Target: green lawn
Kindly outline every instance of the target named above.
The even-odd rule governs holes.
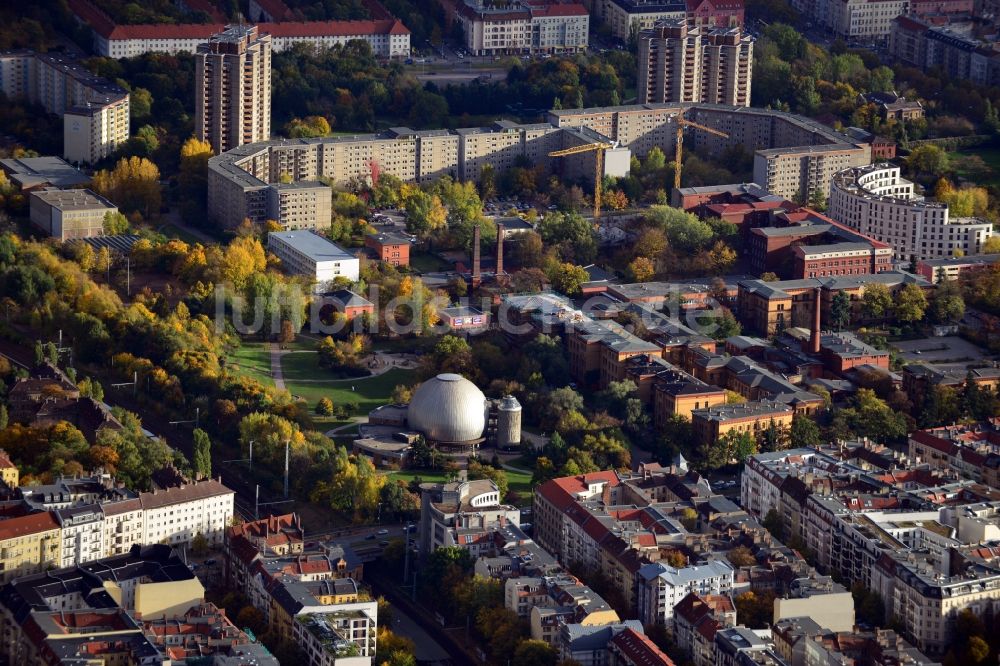
[[[530,505],[532,491],[530,474],[517,473],[505,470],[510,490],[518,493],[522,498],[521,505]],[[445,474],[439,471],[421,470],[403,470],[387,473],[390,478],[404,481],[408,483],[417,477],[426,482],[442,483],[447,481]]]
[[[410,259],[410,265],[413,269],[423,273],[445,271],[451,269],[451,265],[432,254],[425,252],[411,252]]]
[[[239,349],[228,353],[225,358],[229,368],[239,374],[253,378],[268,386],[274,385],[270,372],[270,353],[266,344],[259,342],[244,342]]]
[[[159,229],[159,231],[169,238],[175,238],[183,241],[189,244],[202,243],[200,239],[172,224],[166,224]]]
[[[395,368],[381,375],[370,377],[365,377],[338,382],[309,383],[286,379],[286,386],[291,393],[304,399],[312,409],[321,397],[329,397],[336,405],[352,400],[358,401],[359,407],[356,414],[366,414],[376,407],[387,403],[392,390],[399,384],[410,384],[414,382],[414,371]],[[314,373],[318,377],[315,372],[326,372],[317,366]],[[291,356],[308,356],[304,354]]]
[[[281,360],[282,376],[287,384],[298,380],[315,379],[338,379],[330,371],[318,365],[319,356],[317,352],[283,353]]]
[[[947,154],[955,168],[955,173],[959,178],[972,181],[978,185],[985,186],[993,184],[1000,184],[1000,148],[973,147],[953,152]],[[992,173],[984,177],[980,174],[968,172],[960,166],[963,159],[974,155],[980,157],[985,163]]]

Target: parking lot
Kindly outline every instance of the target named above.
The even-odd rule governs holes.
[[[953,364],[963,366],[980,363],[993,358],[987,351],[964,339],[956,336],[944,337],[895,342],[891,345],[898,350],[902,358],[909,362],[919,362],[939,364]]]

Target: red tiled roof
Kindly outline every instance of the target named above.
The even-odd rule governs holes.
[[[70,9],[100,35],[110,40],[151,39],[207,39],[225,29],[225,23],[189,24],[159,24],[117,25],[105,14],[87,0],[69,0]],[[261,23],[257,24],[259,32],[270,34],[275,37],[312,37],[368,35],[379,34],[402,35],[411,33],[399,20],[388,19],[372,21],[328,21]]]
[[[610,487],[616,487],[619,483],[617,472],[610,470],[581,475],[554,479],[541,485],[536,492],[554,505],[560,510],[564,510],[575,501],[575,496],[582,492],[586,491],[589,483],[604,482]]]
[[[918,31],[923,30],[925,31],[929,28],[923,23],[908,17],[904,15],[900,15],[894,19],[903,29],[914,31]]]
[[[674,662],[663,652],[645,635],[628,628],[617,635],[610,641],[628,661],[635,666],[674,666]]]
[[[225,28],[225,24],[219,23],[210,23],[206,24],[150,24],[128,25],[116,25],[109,31],[105,33],[96,26],[92,27],[110,41],[149,39],[203,39],[207,41],[212,35],[222,32]]]
[[[10,459],[8,455],[4,450],[0,450],[0,468],[11,469],[16,469],[16,467]]]
[[[0,521],[0,541],[16,538],[51,530],[60,529],[58,524],[50,512],[42,512]]]
[[[656,539],[655,535],[647,533],[641,533],[637,535],[636,542],[638,545],[647,547],[656,545]]]
[[[697,632],[710,642],[714,642],[715,635],[722,625],[719,621],[712,618],[703,618],[698,624],[696,628]]]

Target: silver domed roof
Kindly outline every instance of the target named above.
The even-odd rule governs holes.
[[[421,384],[413,393],[407,412],[407,419],[409,427],[422,433],[431,441],[449,443],[467,442],[481,438],[485,429],[487,402],[484,394],[475,384],[457,374],[445,373],[437,376]]]

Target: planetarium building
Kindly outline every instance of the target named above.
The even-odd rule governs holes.
[[[456,456],[472,452],[482,445],[509,450],[517,449],[521,443],[521,406],[514,396],[505,396],[501,399],[489,400],[475,384],[458,374],[444,373],[422,383],[413,393],[409,403],[384,405],[370,412],[368,423],[359,426],[359,437],[354,442],[353,452],[371,457],[376,465],[407,465],[412,445],[420,436],[439,450]]]
[[[420,385],[414,392],[407,408],[407,423],[410,428],[419,432],[430,442],[447,445],[471,445],[483,440],[490,405],[483,392],[472,382],[457,374],[446,373],[438,375]]]

